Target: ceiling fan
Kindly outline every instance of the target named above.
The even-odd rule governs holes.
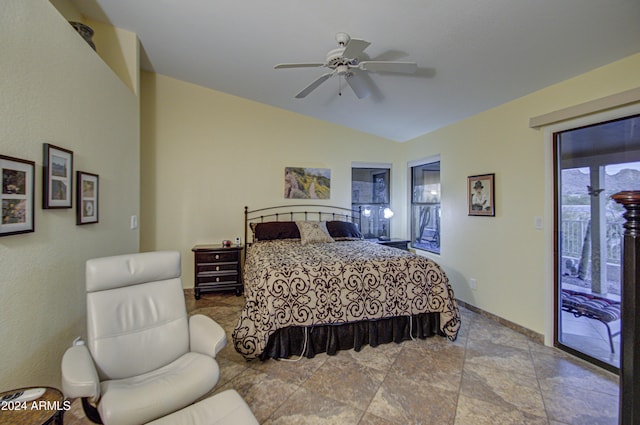
[[[411,74],[416,72],[418,65],[414,62],[382,61],[362,61],[358,58],[371,43],[365,40],[352,38],[344,32],[335,34],[339,47],[328,52],[325,63],[287,63],[275,65],[274,69],[321,67],[327,67],[330,71],[322,75],[298,93],[295,98],[304,98],[329,78],[335,75],[344,78],[359,99],[367,97],[370,93],[366,83],[359,74],[363,72],[382,72]]]

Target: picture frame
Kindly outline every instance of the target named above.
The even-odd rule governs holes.
[[[76,186],[76,224],[81,225],[90,224],[99,222],[99,175],[82,171],[77,171]]]
[[[331,170],[323,168],[287,167],[285,167],[284,178],[284,195],[285,199],[330,199],[331,177]]]
[[[35,162],[3,155],[0,156],[0,237],[31,232],[35,231],[34,209],[35,171]]]
[[[73,151],[46,143],[43,146],[44,155],[43,164],[43,209],[68,208],[72,208],[73,168]]]
[[[491,173],[491,174],[468,176],[467,180],[468,196],[468,216],[495,216],[495,198],[494,194],[495,186],[495,174]]]

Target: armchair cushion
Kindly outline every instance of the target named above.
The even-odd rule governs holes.
[[[207,355],[214,358],[217,354],[226,344],[226,335],[224,329],[217,323],[207,316],[201,314],[197,314],[189,317],[190,351]]]
[[[69,348],[65,353],[62,360],[62,387],[64,395],[69,398],[89,398],[93,401],[99,400],[100,394],[100,384],[97,372],[89,351],[85,345],[77,345]]]
[[[169,365],[146,374],[125,379],[102,381],[102,396],[98,408],[103,424],[134,425],[148,422],[183,408],[210,391],[219,378],[219,368],[215,360],[211,357],[196,353],[187,353]]]

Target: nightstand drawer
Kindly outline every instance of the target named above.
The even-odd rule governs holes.
[[[235,270],[230,272],[209,272],[199,273],[197,277],[197,283],[200,284],[207,283],[230,282],[238,282],[238,274]]]
[[[209,262],[205,263],[201,263],[197,265],[197,274],[199,275],[210,272],[220,272],[233,271],[237,270],[238,262],[229,262],[211,263]]]
[[[196,253],[196,261],[201,264],[204,263],[230,262],[237,262],[239,259],[239,251],[230,251],[228,252],[222,252],[200,253]]]

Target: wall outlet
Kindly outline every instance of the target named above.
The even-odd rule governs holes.
[[[477,290],[477,280],[474,278],[472,278],[469,280],[470,288],[473,290]]]

